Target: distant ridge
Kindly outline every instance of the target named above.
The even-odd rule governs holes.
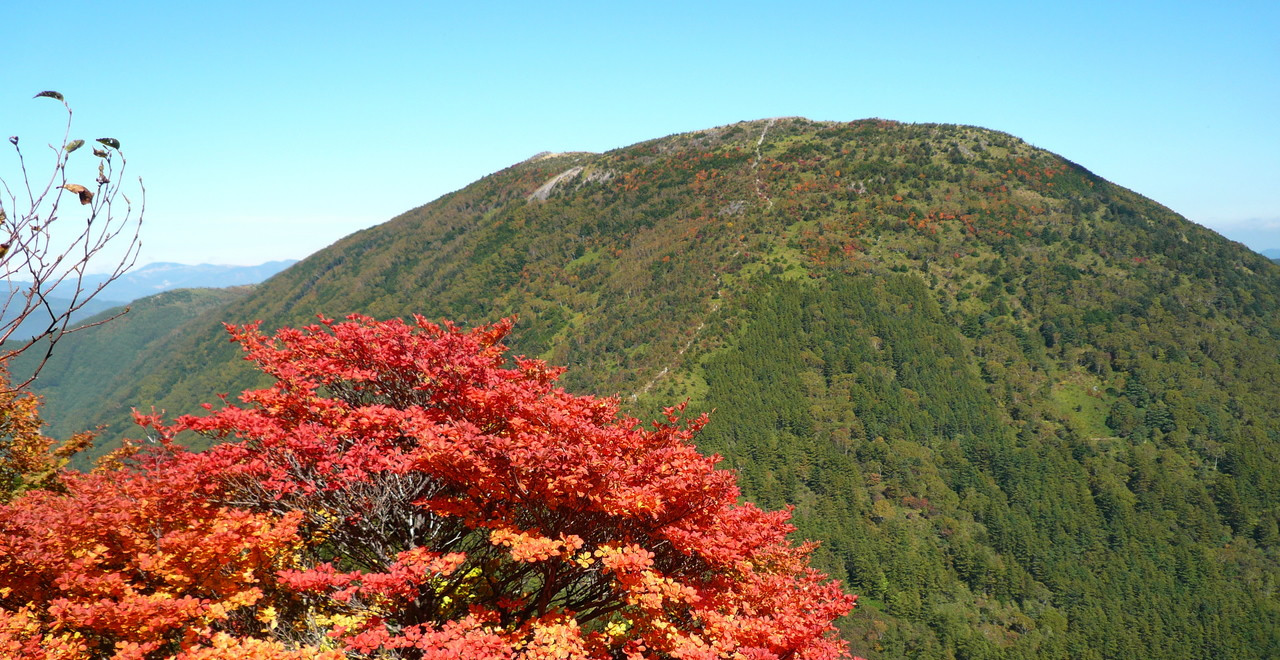
[[[168,262],[156,262],[132,269],[100,290],[72,318],[72,327],[94,315],[158,293],[185,288],[222,288],[258,284],[293,264],[298,260],[278,260],[250,266],[216,265],[207,264],[191,265]],[[13,335],[15,339],[37,335],[47,326],[48,320],[35,314],[17,328]],[[73,284],[68,282],[54,291],[48,299],[54,309],[69,307]],[[88,274],[82,282],[80,300],[87,294],[94,291],[108,279],[106,274]],[[15,281],[10,286],[20,289],[30,286],[29,282]]]
[[[148,264],[130,271],[104,289],[97,298],[103,301],[127,302],[143,297],[178,288],[220,288],[260,283],[298,261],[296,260],[278,260],[250,266],[221,265],[205,264],[192,265],[169,262],[157,262]],[[91,275],[86,278],[86,290],[105,280],[105,276]]]

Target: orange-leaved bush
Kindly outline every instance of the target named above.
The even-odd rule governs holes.
[[[57,489],[59,473],[67,464],[72,455],[91,445],[93,433],[79,433],[60,445],[42,433],[44,423],[39,414],[39,398],[27,391],[12,389],[4,363],[0,361],[0,503],[6,502],[24,491],[34,488]]]
[[[354,317],[265,335],[256,324],[228,328],[260,368],[276,380],[272,387],[244,392],[240,404],[164,423],[158,415],[140,416],[164,448],[110,474],[116,479],[164,479],[210,518],[191,533],[223,539],[223,565],[202,572],[210,583],[198,606],[164,621],[190,620],[190,639],[113,639],[113,643],[156,643],[135,657],[235,657],[228,644],[267,645],[281,658],[336,652],[355,658],[835,658],[848,656],[831,623],[851,609],[855,599],[807,564],[811,545],[790,543],[788,515],[740,503],[733,473],[714,469],[718,458],[699,455],[691,441],[706,419],[682,421],[677,407],[649,427],[620,414],[616,400],[573,395],[554,386],[560,370],[520,356],[509,360],[500,342],[512,328],[508,321],[466,331],[416,318],[413,323]],[[0,628],[50,619],[51,604],[74,584],[53,582],[44,600],[10,600]],[[210,435],[225,441],[202,453],[183,452],[173,441],[185,430]],[[52,494],[21,497],[14,503],[35,510],[70,496]],[[258,534],[263,550],[236,543]],[[160,586],[162,593],[185,594],[180,588]],[[117,571],[126,587],[136,578]],[[100,603],[121,597],[103,592]],[[70,479],[71,498],[81,481]]]
[[[316,649],[298,649],[275,640],[272,601],[276,571],[290,566],[300,544],[296,531],[301,514],[277,516],[217,505],[224,494],[209,490],[211,484],[176,460],[88,475],[64,474],[57,490],[31,490],[0,509],[0,657],[31,659],[111,658],[118,660],[221,658],[324,658]]]

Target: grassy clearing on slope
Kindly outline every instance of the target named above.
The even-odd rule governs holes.
[[[1050,399],[1056,410],[1063,418],[1068,420],[1074,431],[1083,437],[1092,438],[1100,438],[1112,436],[1113,432],[1105,423],[1109,408],[1109,403],[1099,384],[1086,382],[1091,380],[1079,374],[1073,374],[1070,379],[1056,382],[1052,387]]]

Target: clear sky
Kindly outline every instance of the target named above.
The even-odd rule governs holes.
[[[139,2],[9,2],[0,14],[0,133],[20,135],[28,148],[61,138],[60,105],[31,95],[46,88],[63,92],[75,111],[77,137],[116,136],[148,190],[142,261],[242,264],[305,256],[359,229],[377,224],[541,151],[602,151],[657,137],[751,119],[796,115],[821,120],[886,119],[971,124],[1004,131],[1049,149],[1258,250],[1280,247],[1280,2],[1219,0],[1198,2],[876,2],[797,0],[766,2],[377,2]],[[12,177],[12,152],[0,142],[0,172]]]

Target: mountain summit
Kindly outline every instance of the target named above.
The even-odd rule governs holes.
[[[1280,267],[1149,200],[1010,135],[974,127],[870,120],[836,123],[790,118],[747,122],[654,140],[602,154],[543,154],[313,254],[250,292],[199,317],[151,348],[136,370],[94,384],[108,395],[77,423],[112,421],[120,434],[127,407],[156,405],[176,414],[254,383],[219,325],[263,319],[267,328],[356,313],[386,318],[416,313],[473,324],[515,315],[514,347],[571,368],[561,382],[572,390],[618,394],[641,417],[681,400],[714,413],[698,442],[739,472],[746,496],[770,507],[793,504],[800,535],[824,541],[815,561],[863,597],[843,628],[855,652],[868,657],[1119,658],[1263,657],[1280,653],[1280,474]]]

